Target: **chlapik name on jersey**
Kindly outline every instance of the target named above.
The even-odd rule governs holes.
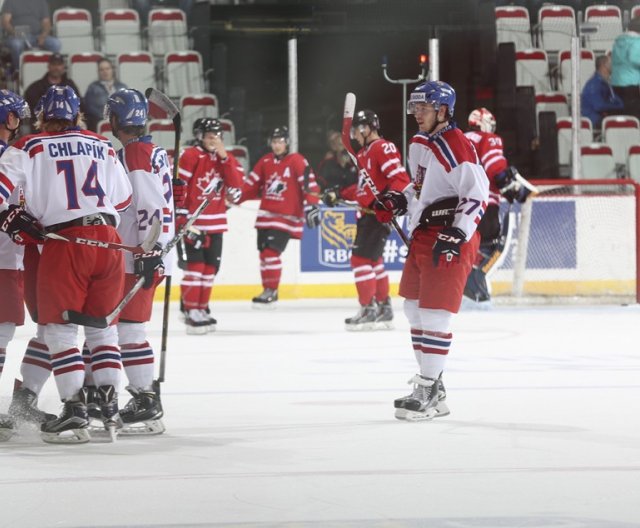
[[[46,147],[45,151],[50,158],[62,158],[74,157],[80,155],[90,156],[99,160],[105,160],[108,153],[108,146],[93,141],[65,141],[60,137],[60,141],[50,140],[46,143]]]

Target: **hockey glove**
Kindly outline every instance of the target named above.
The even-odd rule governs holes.
[[[466,241],[466,236],[464,232],[458,228],[452,227],[446,227],[438,234],[432,250],[434,268],[441,264],[445,267],[450,267],[455,264],[459,263],[460,258],[461,246]]]
[[[0,230],[8,234],[15,243],[21,245],[42,243],[45,239],[43,226],[31,215],[18,205],[10,205],[8,209],[0,213]]]
[[[187,187],[186,182],[179,178],[172,180],[172,185],[174,202],[174,206],[176,209],[184,207],[187,195]]]
[[[239,204],[242,197],[242,192],[240,188],[232,187],[228,187],[226,191],[226,196],[228,201],[234,204]]]
[[[377,220],[382,223],[389,223],[396,216],[406,215],[408,203],[405,195],[401,192],[390,190],[381,194],[373,206]]]
[[[340,198],[339,193],[337,188],[329,188],[322,192],[321,199],[326,206],[331,207],[336,206],[339,199]]]
[[[509,203],[513,203],[514,200],[523,204],[530,192],[531,191],[520,182],[517,177],[519,171],[514,167],[508,167],[507,169],[495,176],[495,181],[500,191],[500,192]]]
[[[320,210],[316,204],[310,204],[304,207],[304,212],[307,226],[310,228],[317,228],[320,224]]]
[[[196,228],[191,227],[185,232],[184,239],[185,243],[191,246],[196,250],[201,249],[204,245],[206,240],[206,236],[203,232]]]
[[[154,284],[154,280],[156,272],[161,275],[164,271],[164,267],[162,259],[162,246],[158,243],[156,243],[153,249],[146,253],[134,255],[134,273],[138,276],[144,278],[143,289],[150,289]]]

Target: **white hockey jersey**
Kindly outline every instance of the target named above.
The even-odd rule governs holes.
[[[19,270],[23,269],[23,261],[24,247],[14,243],[8,235],[4,233],[0,233],[0,269],[15,270]],[[17,189],[8,197],[7,204],[19,204],[19,193],[20,189]],[[0,141],[0,158],[8,146],[8,145],[2,141]],[[0,209],[4,210],[5,206]]]
[[[466,235],[466,241],[471,238],[487,207],[489,181],[472,144],[453,123],[435,134],[418,133],[411,140],[408,156],[408,162],[413,184],[407,192],[409,204],[408,208],[409,222],[408,226],[410,233],[417,227],[424,209],[434,203],[447,198],[458,197],[459,201],[455,214],[453,226],[462,230]]]

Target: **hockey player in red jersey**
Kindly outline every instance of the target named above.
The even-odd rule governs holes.
[[[452,87],[442,81],[428,81],[415,88],[408,101],[407,112],[415,116],[419,131],[411,140],[408,157],[413,186],[405,193],[383,192],[380,204],[375,204],[382,214],[403,214],[408,210],[411,242],[400,285],[400,295],[405,298],[404,309],[410,324],[413,348],[420,370],[410,381],[414,386],[412,394],[394,401],[396,418],[412,421],[427,420],[448,414],[441,377],[452,340],[450,325],[452,317],[460,308],[465,283],[479,246],[479,235],[476,230],[487,206],[489,182],[473,147],[452,119],[455,105],[455,92]]]
[[[341,189],[328,189],[323,194],[323,202],[329,206],[334,206],[339,198],[357,202],[362,209],[358,216],[356,237],[352,247],[351,264],[354,274],[360,308],[356,316],[345,319],[346,330],[357,330],[383,328],[392,328],[393,313],[389,293],[389,281],[382,257],[385,245],[391,230],[390,224],[378,220],[375,215],[364,211],[370,210],[376,198],[361,174],[357,183]],[[410,181],[402,162],[400,154],[394,144],[380,136],[380,123],[377,115],[372,110],[361,110],[354,116],[352,124],[352,134],[362,148],[357,155],[360,166],[365,168],[379,192],[401,193],[409,186]],[[389,223],[390,217],[383,219]]]
[[[278,290],[282,269],[281,253],[285,250],[290,238],[301,239],[305,220],[308,227],[315,228],[320,224],[320,211],[317,205],[319,188],[315,180],[315,176],[308,162],[301,154],[289,152],[289,133],[287,127],[278,127],[272,131],[269,141],[272,152],[260,158],[245,181],[242,190],[242,201],[262,196],[255,226],[258,232],[257,244],[260,255],[260,270],[264,291],[252,299],[255,308],[273,307],[278,298]]]
[[[222,125],[217,118],[200,118],[194,125],[195,145],[186,149],[181,155],[179,163],[179,177],[186,182],[185,202],[182,210],[178,210],[177,226],[184,224],[205,198],[204,190],[212,188],[206,197],[211,201],[194,223],[184,238],[184,248],[186,260],[186,267],[181,285],[181,297],[185,320],[187,334],[204,334],[215,330],[217,322],[208,312],[208,305],[215,277],[220,268],[223,238],[223,233],[227,231],[226,201],[236,203],[240,200],[243,181],[243,169],[233,155],[225,150]]]
[[[124,243],[130,245],[140,245],[147,237],[153,222],[161,222],[162,230],[154,251],[140,257],[129,254],[125,255],[125,291],[129,291],[141,275],[146,279],[144,285],[121,312],[117,328],[123,366],[129,382],[127,388],[132,397],[120,413],[125,433],[159,434],[165,430],[162,421],[163,411],[158,387],[154,385],[154,353],[147,336],[146,324],[151,318],[155,289],[165,275],[170,275],[173,254],[169,253],[163,260],[159,255],[161,247],[174,237],[174,213],[170,164],[166,151],[152,143],[152,137],[145,134],[148,111],[148,102],[143,94],[133,89],[122,89],[112,94],[107,101],[105,113],[115,135],[124,147],[117,154],[126,171],[133,190],[133,200],[130,208],[122,213],[118,231]]]
[[[473,110],[468,117],[469,130],[465,135],[473,144],[490,181],[489,198],[487,209],[478,227],[481,238],[480,247],[473,267],[469,275],[464,293],[464,304],[469,307],[481,309],[490,306],[490,291],[487,281],[487,275],[497,263],[504,249],[508,233],[502,229],[499,214],[499,204],[501,195],[512,204],[514,200],[523,203],[530,192],[528,188],[522,184],[514,167],[509,166],[504,154],[502,138],[495,133],[496,121],[492,113],[484,107]]]
[[[13,238],[28,242],[43,242],[43,226],[47,231],[109,242],[121,242],[116,230],[120,215],[131,204],[132,190],[124,170],[108,139],[78,127],[80,100],[71,87],[51,86],[42,99],[38,119],[40,133],[22,138],[6,151],[0,160],[0,206],[6,206],[6,198],[20,185],[24,191],[26,208],[11,206],[2,213],[1,229]],[[62,415],[41,425],[43,440],[53,442],[88,442],[87,390],[83,388],[84,365],[78,344],[78,326],[64,322],[61,314],[66,310],[73,310],[102,318],[122,297],[124,279],[123,258],[120,252],[48,239],[43,247],[38,274],[37,297],[39,322],[46,324],[45,337],[59,394],[64,404]],[[92,368],[95,381],[104,397],[102,411],[106,428],[113,430],[118,419],[116,388],[119,384],[122,366],[116,328],[112,326],[105,329],[85,328],[85,334],[92,356]]]

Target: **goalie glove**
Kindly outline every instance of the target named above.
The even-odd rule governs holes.
[[[313,204],[305,205],[304,211],[306,223],[309,228],[317,228],[320,224],[320,210],[317,205]]]
[[[162,246],[158,243],[156,243],[153,249],[146,253],[134,255],[134,274],[144,278],[143,289],[149,289],[154,285],[154,281],[156,274],[161,275],[164,273],[164,265],[162,259]]]
[[[0,230],[9,235],[15,243],[21,245],[42,243],[45,239],[44,227],[38,221],[38,220],[21,207],[17,205],[10,205],[8,209],[0,213]]]
[[[381,194],[373,206],[377,220],[382,223],[389,223],[396,216],[406,215],[408,203],[406,197],[402,192],[390,190]]]
[[[444,267],[450,267],[455,264],[459,263],[462,244],[466,241],[466,234],[458,228],[452,227],[446,227],[438,234],[432,250],[433,260],[434,267],[438,267],[441,263]]]
[[[174,207],[177,209],[184,207],[187,195],[187,184],[182,179],[178,178],[172,180],[172,186],[174,203]]]

